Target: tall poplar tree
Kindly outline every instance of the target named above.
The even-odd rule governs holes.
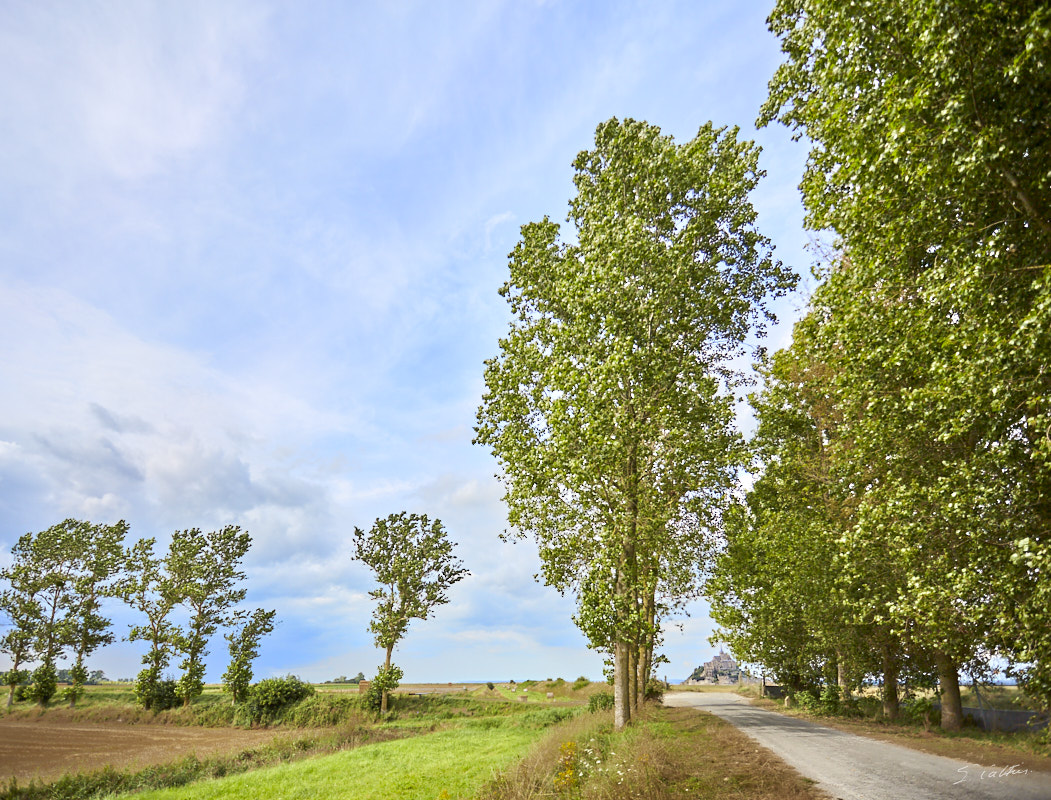
[[[755,145],[738,140],[737,131],[703,125],[694,139],[680,145],[646,122],[612,119],[598,126],[594,149],[580,153],[574,163],[577,192],[569,207],[575,235],[564,241],[559,226],[548,219],[523,226],[521,239],[510,256],[510,278],[500,290],[515,315],[499,356],[486,362],[486,391],[478,415],[476,442],[490,446],[500,465],[512,537],[534,535],[539,546],[544,582],[577,597],[577,622],[593,646],[614,656],[616,725],[628,723],[651,660],[662,613],[697,591],[710,531],[718,521],[743,454],[733,426],[732,393],[737,378],[728,365],[764,312],[764,299],[793,285],[794,275],[773,262],[768,241],[758,233],[749,196],[760,176]]]

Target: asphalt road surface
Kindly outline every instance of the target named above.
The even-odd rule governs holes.
[[[697,708],[725,719],[774,753],[832,797],[844,800],[1051,800],[1051,774],[1011,768],[1010,764],[979,765],[930,754],[832,729],[800,719],[753,707],[742,697],[729,693],[665,693],[664,705]]]

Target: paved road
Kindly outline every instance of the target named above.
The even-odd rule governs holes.
[[[845,800],[1051,800],[1051,774],[1011,770],[1009,765],[977,765],[925,753],[821,726],[807,721],[754,707],[738,695],[727,693],[680,693],[665,694],[664,703],[670,706],[693,707],[710,712],[730,722],[781,758],[831,796]]]

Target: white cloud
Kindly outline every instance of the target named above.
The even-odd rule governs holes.
[[[175,6],[105,2],[71,8],[46,2],[7,8],[0,44],[0,70],[20,79],[0,81],[0,103],[4,116],[18,121],[7,130],[26,136],[15,149],[27,149],[65,171],[97,173],[124,179],[142,178],[165,168],[171,160],[215,142],[242,100],[241,71],[243,62],[258,46],[263,17],[253,4],[181,3]]]

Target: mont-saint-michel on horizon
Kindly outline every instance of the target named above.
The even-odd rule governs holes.
[[[905,795],[897,755],[880,760],[866,740],[812,741],[796,776],[775,745],[743,765],[749,713],[790,737],[795,713],[973,760],[977,725],[996,730],[1004,758],[1033,760],[1028,774],[989,772],[1011,797],[1041,796],[1024,782],[1048,767],[1042,721],[1051,710],[1051,24],[1047,0],[853,3],[818,0],[522,2],[277,4],[273,0],[136,4],[102,0],[90,5],[6,4],[0,36],[0,584],[0,669],[7,689],[0,738],[15,746],[5,777],[48,794],[174,789],[190,799],[222,780],[233,796],[663,796],[726,782],[746,795],[852,796],[884,785]],[[923,758],[908,774],[914,796],[942,795],[945,762]],[[707,684],[668,687],[669,675]]]

